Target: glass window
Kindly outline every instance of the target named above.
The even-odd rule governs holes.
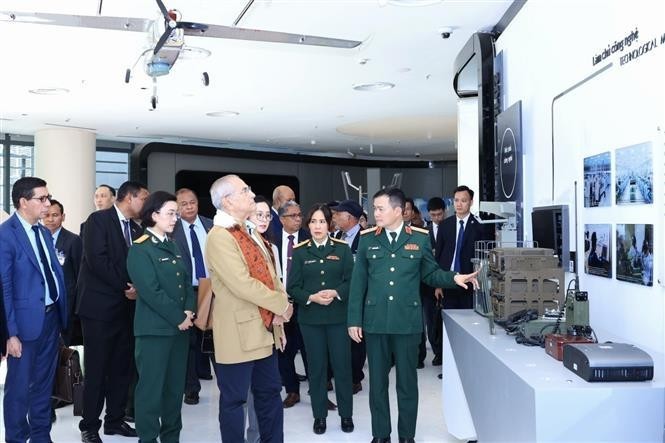
[[[96,186],[103,184],[109,185],[117,189],[123,183],[128,180],[129,174],[129,155],[127,152],[105,151],[96,151]]]

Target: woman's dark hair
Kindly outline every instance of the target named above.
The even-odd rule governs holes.
[[[144,204],[140,214],[140,217],[143,227],[152,227],[156,224],[152,218],[152,214],[155,212],[159,212],[166,202],[172,201],[177,202],[176,196],[164,191],[157,191],[150,194]]]
[[[271,206],[271,202],[265,197],[261,195],[256,195],[254,198],[255,203],[266,203],[270,209]]]
[[[322,212],[327,223],[329,230],[332,222],[332,213],[328,205],[324,203],[315,203],[310,209],[307,214],[305,218],[305,224],[308,226],[315,212],[320,211]]]

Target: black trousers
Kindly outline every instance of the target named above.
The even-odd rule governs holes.
[[[102,321],[81,317],[84,340],[84,361],[85,373],[84,378],[83,417],[79,424],[79,429],[97,432],[101,426],[100,414],[106,402],[105,425],[117,425],[124,418],[132,370],[131,342],[133,341],[129,316],[117,318],[112,321]]]
[[[356,341],[351,340],[351,355],[352,377],[352,383],[357,384],[361,382],[364,378],[363,368],[365,364],[366,358],[366,349],[364,340],[359,343],[354,342]]]
[[[443,305],[443,309],[473,309],[473,290],[471,289],[453,288],[455,289],[444,289]]]
[[[441,317],[436,306],[436,300],[433,289],[431,292],[422,292],[421,301],[423,309],[424,327],[424,331],[426,331],[426,336],[433,351],[435,357],[441,357],[442,353],[442,342],[440,339],[440,335],[437,334],[437,328],[441,328],[441,325],[436,324],[441,321]],[[425,348],[425,333],[424,333],[421,341],[421,347]],[[424,355],[423,357],[420,361],[424,361]]]
[[[214,366],[214,354],[205,354],[201,352],[202,331],[195,327],[189,329],[189,344],[186,374],[185,393],[188,394],[199,393],[201,389],[200,377],[206,376],[205,372],[201,370],[201,366],[208,368],[207,376],[211,375],[211,361]]]

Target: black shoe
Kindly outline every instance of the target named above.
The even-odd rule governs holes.
[[[360,391],[362,390],[362,384],[360,383],[355,383],[352,385],[352,389],[353,395],[354,395]]]
[[[205,374],[207,375],[199,375],[199,379],[206,380],[212,380],[213,378],[214,377],[210,374]]]
[[[184,397],[184,403],[190,405],[195,405],[199,403],[199,395],[196,391],[191,393],[186,393]]]
[[[341,418],[341,429],[343,432],[348,433],[353,432],[354,428],[354,424],[352,418]]]
[[[135,421],[134,415],[126,412],[124,418],[123,416],[123,421],[130,423],[134,423]]]
[[[378,438],[374,437],[371,441],[371,443],[390,443],[390,437],[384,438]]]
[[[307,380],[307,377],[305,375],[297,374],[296,372],[296,377],[299,382],[303,382]]]
[[[316,434],[322,434],[326,432],[326,419],[324,418],[318,418],[314,420],[313,428],[313,432]]]
[[[442,372],[440,375],[439,373],[437,377],[439,378],[437,379],[442,379]]]
[[[100,437],[98,432],[92,431],[82,431],[81,434],[81,441],[84,443],[103,443]]]
[[[333,411],[337,409],[337,407],[335,403],[334,403],[330,400],[328,400],[327,403],[327,408],[329,411]]]
[[[421,369],[424,368],[425,364],[424,366],[424,362],[419,362],[417,366],[417,369]]]
[[[414,438],[399,438],[399,443],[415,443],[415,442]]]
[[[442,357],[440,356],[435,356],[433,360],[432,361],[432,365],[435,366],[441,366],[442,364]]]
[[[133,428],[122,420],[119,424],[110,426],[104,426],[104,435],[118,435],[128,437],[137,437],[137,434],[134,428]]]

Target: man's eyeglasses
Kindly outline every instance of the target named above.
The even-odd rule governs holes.
[[[250,194],[252,190],[250,186],[245,186],[239,191],[237,191],[237,193],[244,195]],[[225,195],[223,198],[229,197],[235,194],[236,192],[232,192],[232,193]]]
[[[302,213],[296,213],[294,214],[285,214],[280,217],[293,218],[302,218]]]
[[[33,197],[29,199],[32,200],[38,200],[42,203],[44,203],[47,201],[48,201],[52,200],[53,196],[49,194],[49,195],[40,196],[38,197]]]
[[[256,219],[262,221],[268,221],[268,222],[272,220],[272,214],[270,213],[265,213],[257,212],[255,215]]]

